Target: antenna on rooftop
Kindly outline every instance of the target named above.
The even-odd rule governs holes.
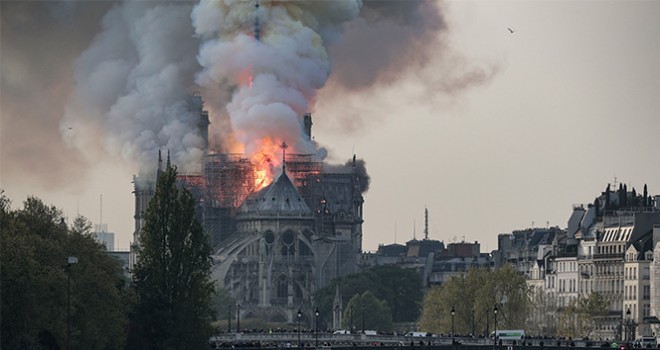
[[[424,235],[424,239],[427,240],[428,238],[428,210],[425,206],[425,218]]]

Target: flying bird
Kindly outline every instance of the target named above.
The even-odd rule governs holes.
[[[513,34],[514,32],[515,31],[510,28],[507,28],[510,33]]]

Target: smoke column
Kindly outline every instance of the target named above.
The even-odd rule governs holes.
[[[198,44],[194,38],[190,20],[192,5],[137,1],[125,3],[110,10],[103,18],[101,31],[90,46],[77,60],[75,66],[75,87],[61,124],[62,132],[67,142],[78,149],[90,159],[97,155],[89,150],[101,148],[118,155],[147,172],[154,171],[157,151],[164,148],[170,151],[173,163],[178,165],[184,172],[197,170],[205,146],[198,127],[199,119],[190,111],[189,97],[194,88],[192,78],[199,67],[195,60]]]
[[[315,153],[317,147],[303,136],[300,118],[312,109],[317,91],[324,86],[330,73],[330,64],[324,42],[338,33],[341,24],[358,17],[361,2],[355,1],[265,2],[257,8],[254,2],[216,1],[203,0],[194,8],[192,16],[196,34],[203,40],[198,58],[203,69],[197,76],[197,83],[209,89],[225,86],[228,79],[236,88],[227,108],[235,138],[239,145],[238,151],[253,155],[263,154],[267,160],[276,162],[277,145],[284,140],[293,148],[294,152]],[[255,38],[257,20],[260,27],[260,41]]]
[[[170,150],[173,162],[183,171],[197,171],[205,148],[194,113],[190,112],[189,95],[200,90],[211,115],[211,143],[217,151],[280,154],[276,144],[284,140],[291,145],[289,152],[317,152],[317,145],[303,137],[299,118],[306,112],[313,112],[318,90],[326,85],[331,71],[333,84],[342,88],[331,98],[342,99],[345,93],[395,84],[403,73],[440,65],[432,54],[453,58],[444,51],[437,53],[448,32],[442,3],[435,1],[262,1],[259,9],[255,11],[255,1],[202,1],[198,3],[137,1],[130,2],[2,2],[2,121],[0,158],[3,178],[6,184],[26,181],[49,189],[80,183],[76,178],[81,176],[102,157],[117,156],[141,171],[155,170],[157,149]],[[425,74],[438,77],[427,91],[452,93],[488,79],[488,72],[464,71],[448,65],[442,70],[451,74]],[[258,15],[261,29],[261,42],[254,40],[254,23]],[[319,116],[338,120],[349,115],[351,107],[347,106],[345,115]],[[368,118],[366,113],[355,118]]]

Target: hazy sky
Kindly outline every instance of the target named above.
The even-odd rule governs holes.
[[[364,249],[375,250],[379,244],[405,241],[423,235],[424,207],[429,208],[429,237],[434,239],[480,241],[484,252],[496,249],[496,235],[533,226],[565,226],[574,204],[589,203],[615,179],[641,192],[646,183],[651,194],[660,194],[660,97],[660,1],[649,1],[457,2],[435,3],[441,13],[439,27],[402,34],[383,26],[371,33],[358,21],[349,24],[344,42],[330,48],[330,58],[338,58],[337,69],[317,96],[313,131],[316,141],[330,150],[331,158],[343,163],[354,153],[366,161],[372,184],[365,197]],[[30,193],[62,209],[71,220],[78,212],[96,223],[100,222],[100,198],[103,194],[103,220],[116,235],[116,248],[127,249],[132,238],[134,205],[131,180],[137,170],[114,154],[102,154],[90,162],[89,157],[65,146],[60,123],[64,112],[61,101],[69,98],[74,82],[72,64],[101,28],[100,19],[112,4],[103,2],[74,3],[86,7],[85,18],[76,17],[81,13],[56,6],[43,13],[2,1],[2,81],[0,133],[0,186],[18,207]],[[387,73],[370,80],[364,75],[351,86],[345,81],[352,76],[346,62],[362,59],[364,64],[381,59],[351,46],[358,33],[372,34],[372,44],[382,47],[401,40],[414,44],[395,46]],[[45,39],[62,34],[61,40]],[[38,26],[55,23],[58,27]],[[47,21],[54,16],[62,21]]]

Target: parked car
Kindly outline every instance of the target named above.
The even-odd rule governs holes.
[[[646,348],[655,348],[658,346],[658,342],[655,336],[642,336],[637,339],[636,339],[634,343],[635,347]]]

